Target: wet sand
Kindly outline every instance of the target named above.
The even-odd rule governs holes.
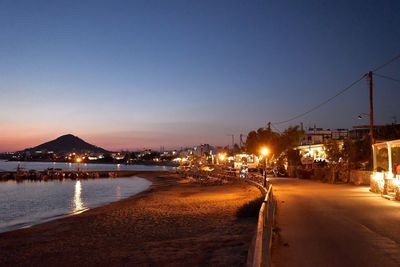
[[[255,230],[257,218],[245,219],[237,219],[234,214],[239,207],[260,195],[257,189],[241,182],[223,185],[206,186],[190,183],[175,176],[162,173],[147,173],[138,176],[150,179],[154,183],[150,189],[135,196],[70,217],[46,223],[29,228],[0,234],[0,266],[244,266],[246,262],[247,252]]]

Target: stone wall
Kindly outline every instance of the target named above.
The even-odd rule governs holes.
[[[296,169],[300,166],[288,166],[288,176],[292,178],[296,178]]]
[[[350,182],[356,185],[370,185],[370,179],[372,172],[370,171],[350,170]]]

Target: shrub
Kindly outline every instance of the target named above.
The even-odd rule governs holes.
[[[330,177],[332,172],[330,168],[318,167],[317,166],[314,170],[314,173],[313,178],[319,180],[324,181],[328,181]]]
[[[239,218],[254,217],[258,216],[261,206],[265,198],[265,196],[264,196],[257,198],[247,203],[242,206],[237,210],[236,215]]]
[[[297,169],[296,172],[296,176],[301,179],[310,179],[312,175],[312,171],[303,169]]]

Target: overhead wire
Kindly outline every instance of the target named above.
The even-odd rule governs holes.
[[[398,55],[393,58],[389,60],[383,64],[379,66],[372,70],[372,72],[375,72],[385,67],[398,59],[400,59],[400,54]]]
[[[282,133],[273,123],[269,124],[279,133],[282,134]]]
[[[339,92],[333,96],[322,102],[316,106],[302,113],[292,117],[286,120],[270,123],[273,125],[277,125],[286,123],[302,117],[316,110],[335,99],[337,97],[341,95],[350,89],[368,75],[364,73],[364,75]],[[383,64],[373,69],[372,72],[377,76],[391,80],[396,82],[400,82],[400,80],[387,76],[376,73],[376,71],[377,71],[383,68],[397,60],[400,59],[400,54],[392,58]]]
[[[374,72],[374,75],[379,77],[382,78],[390,80],[395,82],[399,82],[400,84],[400,79],[396,79],[391,77],[380,74]]]
[[[365,78],[367,74],[362,75],[360,78],[353,82],[348,86],[343,89],[333,96],[324,101],[310,109],[300,114],[286,120],[281,121],[272,123],[273,124],[277,125],[286,123],[294,120],[304,116],[316,110],[321,107],[330,102],[350,89],[364,78]]]

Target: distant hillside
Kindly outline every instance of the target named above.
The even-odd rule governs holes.
[[[29,149],[24,149],[27,151],[35,151],[42,150],[53,151],[58,153],[63,152],[76,152],[80,153],[84,152],[93,153],[107,153],[108,151],[102,148],[93,145],[86,142],[78,137],[71,134],[67,134],[59,137],[57,139],[50,141]]]

